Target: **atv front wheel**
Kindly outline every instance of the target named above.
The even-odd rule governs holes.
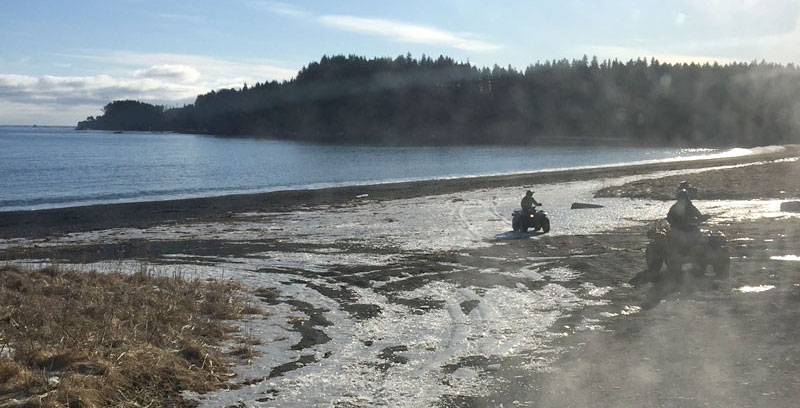
[[[544,233],[548,233],[550,230],[550,222],[548,218],[544,218],[541,224],[542,230]]]
[[[730,250],[726,247],[721,247],[715,251],[714,259],[711,264],[715,275],[715,279],[726,279],[729,277],[730,267]]]
[[[647,266],[649,271],[653,272],[657,272],[661,269],[664,262],[664,258],[659,249],[654,242],[650,242],[647,246],[646,251],[646,260]]]

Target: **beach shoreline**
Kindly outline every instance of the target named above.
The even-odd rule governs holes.
[[[800,152],[799,145],[766,148],[759,152],[741,156],[669,161],[652,163],[542,171],[527,173],[359,185],[303,190],[292,190],[171,200],[105,204],[34,210],[0,212],[0,239],[19,238],[42,238],[46,236],[113,228],[144,228],[156,225],[191,220],[215,221],[229,218],[231,214],[250,212],[282,212],[310,206],[331,205],[336,206],[359,200],[382,201],[457,193],[486,188],[507,187],[534,187],[542,184],[599,179],[666,171],[694,169],[716,166],[738,165],[764,161],[773,161],[795,156]]]
[[[776,151],[742,157],[446,180],[158,202],[109,205],[0,214],[0,258],[13,265],[57,265],[85,270],[122,271],[149,270],[201,279],[232,279],[257,294],[254,299],[270,316],[238,323],[263,342],[263,358],[237,366],[230,389],[193,397],[203,406],[230,406],[241,400],[291,406],[325,405],[335,398],[356,405],[485,407],[504,406],[745,406],[790,407],[800,396],[800,366],[797,315],[800,310],[800,217],[777,209],[782,201],[800,199],[798,147],[788,146]],[[648,222],[663,217],[680,179],[699,186],[698,207],[714,215],[708,227],[725,233],[732,252],[731,277],[708,289],[683,288],[652,303],[652,286],[631,287],[629,280],[645,269]],[[509,215],[523,189],[533,186],[556,222],[549,234],[510,232]],[[576,196],[605,205],[600,209],[570,210]]]

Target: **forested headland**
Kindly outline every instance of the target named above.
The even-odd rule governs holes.
[[[658,145],[749,146],[800,142],[800,71],[796,66],[767,63],[699,64],[670,64],[644,59],[625,61],[584,59],[539,62],[520,71],[510,67],[481,68],[445,57],[416,59],[409,56],[369,59],[358,56],[327,56],[301,69],[292,81],[257,83],[237,89],[224,89],[197,96],[195,103],[174,109],[135,101],[114,101],[105,106],[103,115],[80,122],[77,129],[170,131],[232,136],[266,137],[302,141],[391,145],[436,144],[525,144],[570,142],[623,143]]]

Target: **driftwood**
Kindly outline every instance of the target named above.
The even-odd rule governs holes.
[[[602,205],[585,203],[574,203],[571,205],[571,209],[581,209],[598,208],[602,208],[603,206]]]
[[[782,202],[780,206],[780,210],[786,212],[800,212],[800,201],[785,201],[787,202]]]

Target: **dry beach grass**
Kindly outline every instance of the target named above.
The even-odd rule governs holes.
[[[163,277],[141,271],[131,275],[115,273],[79,272],[53,267],[36,270],[5,267],[0,270],[0,342],[3,348],[0,354],[0,406],[50,407],[157,406],[191,406],[180,396],[181,389],[203,392],[220,387],[230,377],[227,360],[218,347],[230,330],[221,321],[240,317],[247,307],[239,296],[239,285],[230,282],[189,280],[179,276]]]

